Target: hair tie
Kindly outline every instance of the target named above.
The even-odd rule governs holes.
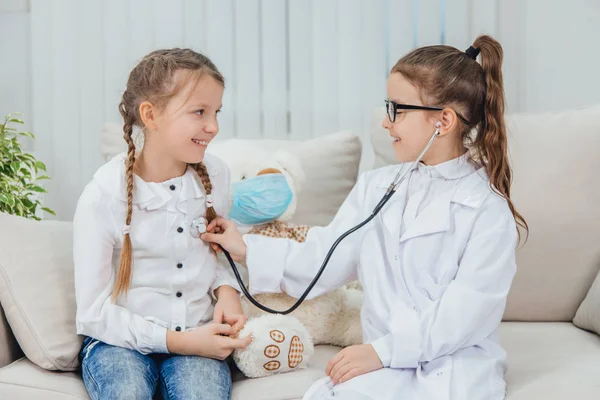
[[[206,197],[206,207],[209,208],[213,207],[214,201],[213,196],[212,194],[208,194]]]
[[[130,230],[131,226],[129,225],[124,225],[124,227],[122,229],[123,234],[125,235],[130,233]]]
[[[476,59],[480,52],[480,50],[479,48],[475,48],[472,46],[470,46],[465,52],[471,59],[476,60]]]

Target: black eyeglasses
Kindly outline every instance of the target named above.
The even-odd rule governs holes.
[[[385,100],[386,109],[388,117],[391,123],[395,122],[398,110],[416,110],[437,111],[441,111],[445,109],[441,107],[437,107],[419,106],[413,105],[399,104],[393,101],[389,100]],[[455,111],[457,116],[465,125],[469,126],[471,125],[468,120],[461,115]]]

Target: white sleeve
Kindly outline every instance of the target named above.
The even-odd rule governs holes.
[[[73,245],[75,276],[75,288],[77,308],[76,322],[78,334],[89,336],[115,346],[136,350],[143,354],[154,353],[167,353],[166,339],[167,329],[143,318],[112,302],[111,296],[113,291],[115,276],[112,264],[113,251],[120,236],[110,208],[110,199],[103,198],[102,193],[92,181],[84,190],[78,202],[73,223],[74,240]]]
[[[504,203],[502,209],[495,207],[482,211],[475,222],[471,234],[459,263],[459,270],[454,280],[450,282],[440,300],[419,312],[408,306],[401,305],[395,310],[390,326],[391,333],[371,343],[379,356],[384,366],[395,368],[415,368],[422,362],[427,362],[439,357],[451,354],[461,349],[476,345],[488,337],[499,327],[505,308],[507,296],[516,270],[515,253],[517,234],[515,222],[508,208]]]
[[[241,289],[229,264],[225,257],[217,257],[216,264],[216,275],[210,290],[213,297],[216,301],[217,298],[214,292],[221,286],[230,286],[240,293]]]
[[[332,222],[326,227],[314,227],[309,230],[305,242],[301,243],[291,239],[274,238],[258,235],[244,235],[247,251],[246,263],[249,271],[249,284],[251,293],[277,293],[282,291],[295,298],[299,298],[316,275],[332,244],[344,233],[367,218],[372,210],[367,210],[365,202],[366,190],[366,178],[363,174],[342,205]],[[345,238],[337,247],[320,279],[306,299],[310,299],[335,289],[351,281],[356,279],[360,245],[366,229],[362,228]]]

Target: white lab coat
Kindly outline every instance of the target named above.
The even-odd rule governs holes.
[[[305,399],[340,399],[497,400],[505,397],[505,352],[498,342],[498,329],[505,307],[506,299],[516,270],[515,253],[517,238],[516,224],[505,200],[491,191],[484,169],[473,167],[455,188],[437,196],[411,223],[401,230],[402,215],[407,199],[407,179],[402,183],[395,194],[375,219],[345,239],[338,247],[310,297],[315,297],[358,278],[364,287],[364,301],[361,313],[364,342],[373,345],[385,368],[355,378],[334,387],[327,377],[316,382],[305,395]],[[305,243],[245,234],[250,286],[252,293],[285,292],[298,298],[316,273],[331,245],[342,233],[368,217],[393,180],[399,166],[391,166],[363,174],[329,226],[311,228]]]

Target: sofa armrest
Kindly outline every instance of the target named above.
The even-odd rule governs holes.
[[[0,368],[1,368],[9,364],[23,356],[23,354],[13,334],[4,314],[2,307],[0,305]]]

